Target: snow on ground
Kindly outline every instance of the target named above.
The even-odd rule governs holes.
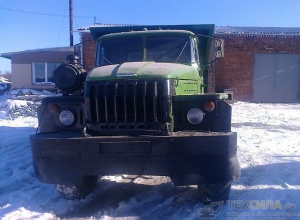
[[[118,175],[114,176],[106,176],[98,180],[98,187],[92,194],[81,200],[68,200],[60,196],[56,191],[55,186],[39,182],[35,178],[31,161],[30,145],[28,135],[36,133],[37,123],[36,117],[29,114],[18,114],[14,117],[9,117],[9,110],[13,106],[17,109],[30,109],[31,101],[13,101],[0,105],[1,112],[0,127],[0,217],[5,220],[24,219],[129,219],[199,219],[200,211],[210,211],[210,218],[221,219],[254,219],[300,219],[300,134],[300,104],[258,104],[238,102],[233,105],[233,119],[232,130],[238,132],[238,156],[242,169],[242,175],[240,179],[233,183],[231,194],[228,202],[222,206],[219,214],[216,206],[209,210],[198,200],[196,187],[174,187],[167,177]],[[200,219],[206,219],[200,215]]]

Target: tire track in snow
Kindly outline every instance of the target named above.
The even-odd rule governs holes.
[[[61,218],[76,219],[84,219],[91,216],[97,219],[111,219],[134,216],[142,219],[165,218],[169,219],[173,216],[180,216],[184,218],[191,216],[197,217],[198,209],[203,206],[199,201],[196,187],[176,187],[170,182],[166,182],[166,177],[151,177],[151,181],[155,181],[155,184],[162,183],[159,185],[146,185],[147,181],[143,184],[139,184],[132,182],[122,182],[122,180],[117,182],[100,181],[97,189],[93,197],[93,201],[83,206],[76,208],[75,212],[73,211],[57,216]],[[106,185],[105,189],[100,188]]]

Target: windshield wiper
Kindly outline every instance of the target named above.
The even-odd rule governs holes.
[[[110,64],[114,64],[112,62],[108,60],[105,56],[102,55],[102,57]]]
[[[178,61],[182,54],[185,48],[188,43],[188,42],[187,40],[181,51],[175,62],[179,62]]]

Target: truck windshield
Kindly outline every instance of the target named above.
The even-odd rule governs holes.
[[[173,36],[169,35],[165,36],[158,35],[160,36],[149,36],[145,38],[139,37],[140,36],[105,40],[100,43],[98,50],[98,65],[101,66],[115,64],[120,64],[126,62],[153,61],[156,62],[188,63],[191,63],[192,57],[190,37],[186,36]],[[145,39],[145,42],[142,40]]]
[[[146,40],[146,60],[150,61],[161,62],[165,62],[186,63],[191,63],[191,51],[190,38],[186,36],[149,36]]]
[[[140,37],[126,37],[128,38],[123,38],[107,40],[101,42],[99,50],[100,54],[100,58],[99,62],[100,66],[114,64],[120,64],[125,62],[129,62],[142,61],[143,59],[143,39]]]

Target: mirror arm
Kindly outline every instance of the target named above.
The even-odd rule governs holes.
[[[208,64],[210,64],[217,61],[218,60],[224,57],[218,57],[218,58],[211,60],[213,61],[208,62]]]
[[[196,36],[199,36],[208,38],[212,39],[219,40],[221,41],[222,39],[214,37],[201,34],[196,34]]]

